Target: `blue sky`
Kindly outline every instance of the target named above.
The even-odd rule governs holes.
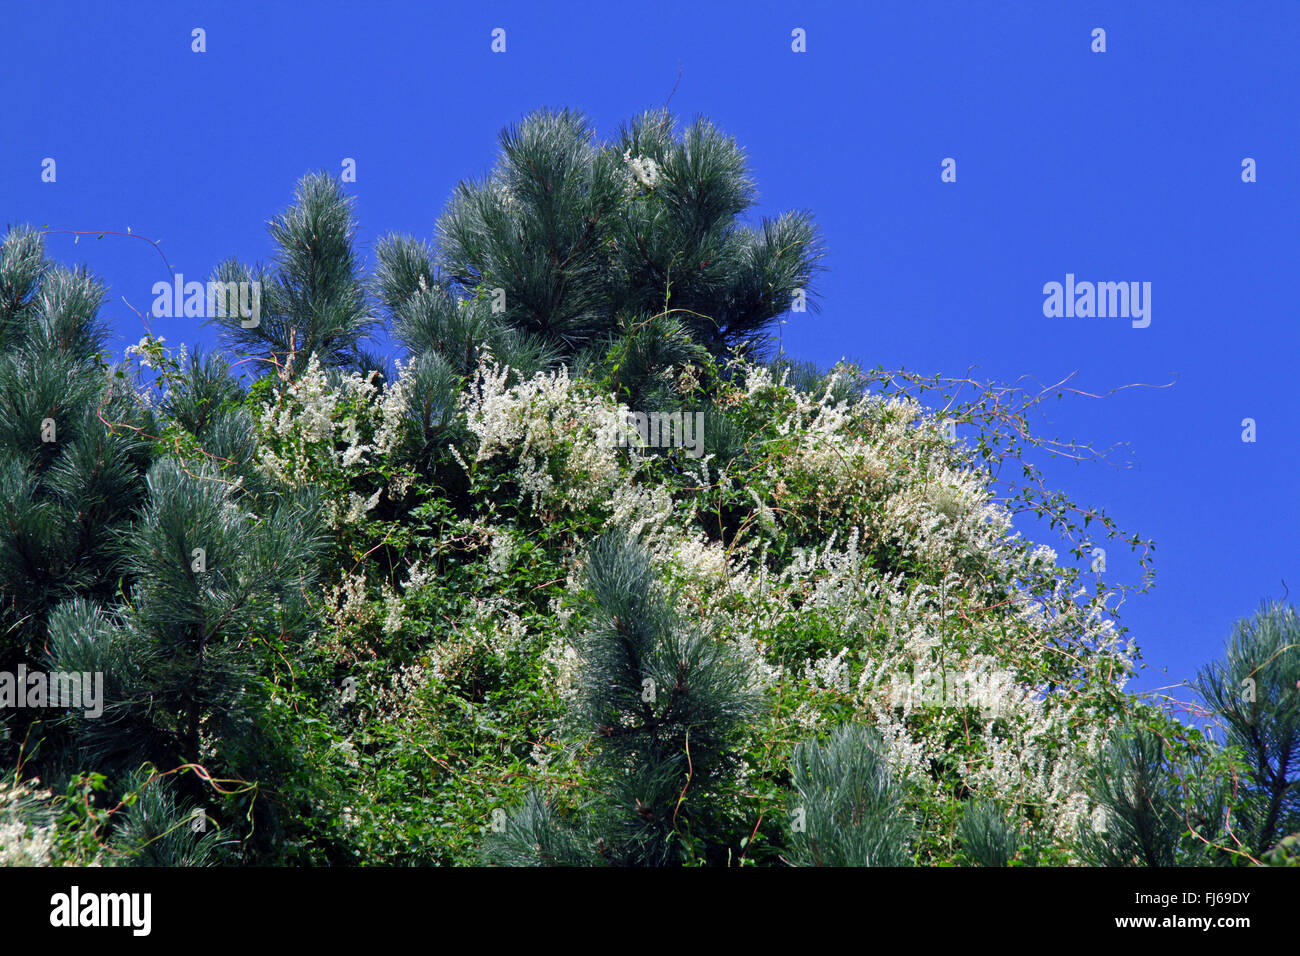
[[[175,270],[202,281],[221,258],[264,259],[271,253],[264,222],[288,203],[299,176],[355,158],[362,251],[390,231],[432,238],[433,223],[457,181],[489,170],[501,127],[542,106],[581,108],[605,135],[639,111],[665,103],[683,119],[706,114],[747,148],[761,196],[756,216],[802,207],[815,213],[828,247],[819,313],[794,316],[783,332],[786,351],[827,365],[842,356],[927,373],[1054,382],[1076,372],[1075,386],[1099,394],[1130,383],[1173,385],[1053,403],[1039,431],[1105,448],[1125,443],[1131,467],[1047,462],[1051,483],[1156,542],[1157,585],[1122,608],[1149,666],[1138,688],[1180,682],[1220,651],[1233,622],[1290,585],[1300,591],[1296,352],[1300,82],[1294,50],[1300,3],[1032,3],[518,3],[11,3],[1,29],[0,217],[58,229],[126,231],[158,239]],[[117,350],[140,339],[153,283],[169,276],[158,253],[140,240],[49,236],[51,256],[88,265],[108,282]],[[1121,318],[1045,318],[1043,285],[1076,280],[1151,282],[1151,326],[1139,330]],[[211,331],[183,318],[153,320],[170,345],[212,341]],[[1118,581],[1137,582],[1137,566],[1112,547],[1107,572]],[[957,160],[957,182],[940,182],[943,158]],[[807,31],[807,53],[791,52],[793,28]],[[1243,158],[1256,160],[1258,182],[1241,182]],[[207,53],[191,52],[193,28],[206,30]],[[41,182],[43,158],[56,159],[57,182]],[[506,53],[490,52],[491,32],[506,29]],[[1257,442],[1240,440],[1245,417],[1257,420]],[[1106,29],[1106,53],[1092,53],[1092,30]]]

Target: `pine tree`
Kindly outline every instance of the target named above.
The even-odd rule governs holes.
[[[1182,816],[1173,770],[1166,757],[1163,739],[1145,728],[1122,727],[1113,733],[1090,776],[1093,796],[1106,815],[1105,825],[1094,827],[1090,821],[1081,828],[1080,840],[1082,856],[1095,866],[1172,866],[1176,863]]]
[[[1087,772],[1087,791],[1104,819],[1084,819],[1079,826],[1079,854],[1090,865],[1161,867],[1225,862],[1223,829],[1227,805],[1228,785],[1221,772],[1204,754],[1175,748],[1162,729],[1130,716],[1112,728],[1098,757]]]
[[[585,832],[562,817],[546,798],[536,790],[530,790],[523,804],[507,815],[501,829],[490,833],[482,848],[482,858],[487,865],[520,867],[589,866],[600,865],[606,861],[595,848],[604,839]]]
[[[103,713],[88,715],[81,709],[4,708],[3,763],[11,765],[21,741],[25,772],[56,788],[85,769],[110,775],[112,793],[127,795],[142,761],[169,768],[201,760],[228,772],[257,771],[243,757],[262,704],[260,639],[307,633],[306,595],[322,545],[318,503],[311,494],[277,490],[255,464],[256,436],[241,390],[224,358],[195,352],[184,366],[163,369],[157,414],[146,405],[122,366],[110,366],[103,358],[105,331],[97,316],[105,290],[86,270],[59,268],[45,259],[40,233],[25,227],[10,230],[0,247],[0,538],[0,667],[103,675]],[[171,832],[170,817],[185,808],[153,784],[149,794],[114,823],[124,835],[139,827]],[[150,860],[196,861],[205,842],[170,836],[144,854]],[[201,792],[191,776],[180,789],[192,799]]]
[[[216,864],[222,840],[219,831],[208,823],[201,810],[178,797],[168,778],[157,775],[152,768],[146,766],[132,776],[128,784],[130,799],[115,827],[110,845],[111,852],[130,865],[156,867],[201,866]]]
[[[276,247],[272,268],[244,266],[232,258],[218,265],[212,280],[223,283],[257,283],[260,290],[256,321],[227,306],[208,320],[217,325],[227,346],[262,361],[283,380],[299,375],[313,353],[326,368],[383,368],[381,363],[363,349],[363,342],[379,323],[369,307],[354,248],[356,227],[352,199],[346,195],[338,181],[320,172],[304,177],[297,185],[294,205],[270,222],[269,230]]]
[[[103,286],[84,269],[59,268],[45,258],[41,234],[29,227],[11,228],[0,245],[0,518],[0,668],[39,667],[48,617],[59,603],[80,597],[100,602],[112,602],[127,571],[114,540],[144,496],[144,477],[154,454],[147,436],[156,433],[156,422],[118,370],[101,359],[106,332],[97,315],[105,295]],[[11,737],[20,740],[36,713],[24,710],[16,715]]]
[[[1260,853],[1266,853],[1282,835],[1300,832],[1300,614],[1294,606],[1267,602],[1254,617],[1236,622],[1223,659],[1205,666],[1194,685],[1207,704],[1223,722],[1228,744],[1243,753],[1247,770],[1247,791],[1234,807],[1234,814],[1243,831],[1242,839]]]
[[[242,501],[245,496],[253,496],[246,504],[257,512],[272,503],[277,490],[263,469],[257,466],[258,439],[256,427],[242,387],[225,355],[206,352],[200,345],[186,356],[182,364],[169,357],[163,360],[167,365],[165,391],[157,405],[164,425],[163,439],[172,449],[181,449],[216,469],[228,484],[233,500]]]
[[[788,213],[750,230],[737,221],[755,202],[755,189],[742,148],[705,119],[698,120],[677,137],[672,118],[664,111],[647,112],[622,128],[613,142],[598,144],[589,121],[577,112],[538,111],[502,132],[500,162],[483,181],[460,183],[437,226],[446,289],[487,309],[491,320],[581,367],[602,369],[613,376],[624,397],[638,402],[658,372],[696,356],[699,349],[717,357],[760,348],[771,325],[802,292],[806,302],[821,253],[817,231],[807,213]]]
[[[913,830],[902,808],[902,793],[886,768],[881,741],[873,731],[859,724],[846,724],[835,730],[827,742],[806,741],[797,745],[792,756],[791,833],[788,860],[799,866],[907,866],[911,861],[909,846]]]
[[[735,740],[760,707],[749,687],[748,669],[723,645],[681,619],[658,583],[645,547],[619,531],[610,531],[593,543],[586,560],[585,579],[589,594],[589,626],[580,640],[581,679],[573,711],[580,727],[593,741],[591,774],[599,793],[582,811],[581,836],[566,833],[557,812],[535,795],[510,819],[503,834],[491,836],[484,851],[489,862],[542,865],[591,861],[621,866],[666,866],[692,859],[725,858],[714,838],[719,829],[719,789],[735,769]]]
[[[311,585],[322,544],[316,504],[309,495],[281,497],[262,515],[238,507],[234,484],[211,468],[164,457],[147,474],[148,497],[136,521],[122,537],[127,569],[135,583],[125,606],[108,613],[75,601],[58,609],[49,629],[49,662],[54,670],[103,671],[106,682],[105,714],[97,720],[72,714],[64,719],[74,725],[84,760],[96,768],[121,770],[145,760],[167,767],[202,759],[205,733],[219,745],[235,743],[248,732],[258,696],[252,639],[261,634],[282,634],[300,627],[305,588]]]
[[[964,857],[975,865],[993,867],[1006,867],[1019,851],[1021,832],[1020,826],[1010,818],[1004,808],[996,801],[988,799],[968,801],[956,830],[956,838]]]
[[[1300,831],[1300,619],[1294,607],[1267,602],[1255,617],[1237,622],[1224,659],[1204,667],[1193,685],[1225,729],[1227,750],[1207,753],[1202,749],[1173,751],[1162,729],[1131,719],[1115,727],[1089,775],[1089,792],[1106,819],[1097,825],[1085,820],[1080,829],[1079,850],[1086,862],[1110,866],[1158,866],[1224,864],[1240,857],[1266,856],[1284,834]],[[1239,754],[1245,760],[1241,778],[1232,766]]]

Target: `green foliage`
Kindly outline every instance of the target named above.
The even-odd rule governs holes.
[[[352,200],[326,175],[304,177],[291,207],[271,222],[272,265],[220,264],[214,280],[262,282],[257,324],[218,315],[225,344],[261,362],[247,391],[224,355],[170,351],[151,334],[127,352],[141,370],[105,364],[98,281],[47,262],[36,230],[11,229],[0,252],[0,661],[104,675],[104,713],[0,713],[0,757],[14,775],[0,820],[22,860],[108,864],[437,865],[985,865],[1293,863],[1296,816],[1298,626],[1294,609],[1271,606],[1236,632],[1225,660],[1206,669],[1197,687],[1227,728],[1224,747],[1122,689],[1137,664],[1108,603],[1122,590],[1009,533],[1011,512],[1037,511],[1081,558],[1097,533],[1132,545],[1146,570],[1152,545],[1046,487],[1026,448],[1086,458],[1083,447],[1036,440],[1026,414],[1045,397],[985,383],[752,358],[819,269],[820,239],[803,212],[744,226],[756,193],[742,149],[704,119],[678,132],[666,112],[645,113],[603,143],[580,113],[541,111],[504,131],[495,170],[458,186],[438,223],[438,248],[406,236],[381,240],[370,277],[357,260]],[[610,444],[607,425],[626,410],[704,412],[704,453]],[[363,346],[384,321],[404,351],[392,375]],[[964,442],[914,399],[937,395]]]
[[[52,860],[67,865],[91,865],[114,862],[116,858],[107,852],[105,837],[111,824],[112,811],[103,805],[103,796],[107,790],[107,778],[98,772],[83,772],[71,777],[62,796],[51,803],[50,811],[56,822]]]
[[[1264,856],[1264,863],[1269,866],[1292,867],[1300,867],[1300,833],[1288,835],[1279,841],[1275,847]]]

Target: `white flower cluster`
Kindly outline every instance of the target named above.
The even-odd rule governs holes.
[[[378,716],[386,721],[399,724],[408,720],[419,720],[424,719],[415,713],[412,703],[419,691],[426,686],[429,680],[429,668],[421,663],[412,663],[400,667],[390,680],[376,689],[375,698],[375,709]]]
[[[579,666],[578,652],[573,646],[562,640],[557,639],[550,642],[543,653],[543,662],[552,675],[552,686],[557,698],[563,701],[571,701],[576,695],[578,686]]]
[[[44,866],[50,864],[53,845],[54,827],[49,817],[48,802],[51,795],[49,791],[37,790],[31,783],[0,780],[0,866]]]
[[[846,646],[834,655],[828,655],[820,660],[805,664],[805,678],[812,687],[847,695],[850,691],[850,682],[849,665],[846,658],[850,650]]]
[[[398,375],[397,379],[387,385],[379,399],[378,420],[374,438],[374,450],[381,455],[389,453],[400,445],[403,438],[409,406],[410,377],[414,362],[408,362],[405,366],[400,362],[396,362],[396,368]]]
[[[652,158],[644,156],[633,156],[630,150],[624,152],[623,158],[627,168],[629,189],[634,190],[639,186],[652,189],[657,186],[661,178],[661,171],[659,166]]]
[[[467,661],[483,650],[499,655],[506,655],[517,649],[529,636],[527,628],[512,602],[498,596],[486,598],[473,598],[466,616],[458,620],[450,636],[436,644],[430,651],[426,670],[429,678],[441,680],[455,675]]]
[[[505,573],[509,568],[515,555],[517,548],[516,542],[508,529],[498,528],[492,534],[488,565],[491,570],[499,574]]]
[[[493,188],[492,194],[495,198],[502,209],[507,213],[513,215],[517,213],[519,206],[518,200],[510,186],[505,183],[498,183]]]
[[[1088,804],[1082,788],[1085,768],[1097,752],[1107,724],[1090,719],[1083,725],[1076,720],[1073,708],[1032,696],[1008,720],[987,724],[979,737],[984,757],[967,765],[963,774],[965,782],[973,789],[1010,802],[1043,807],[1053,812],[1049,819],[1053,833],[1062,840],[1071,841],[1077,831],[1080,810]]]
[[[374,619],[374,612],[367,600],[367,592],[365,576],[358,573],[344,575],[340,583],[328,589],[325,595],[326,614],[331,624],[338,628],[367,623]]]
[[[337,741],[330,748],[331,752],[337,752],[340,756],[341,761],[349,768],[355,770],[360,768],[359,756],[353,743],[349,740]]]
[[[748,475],[743,491],[794,486],[813,490],[778,508],[757,504],[768,521],[780,521],[784,507],[810,507],[823,525],[848,531],[837,548],[838,529],[819,547],[798,552],[788,567],[772,573],[757,553],[734,545],[709,567],[726,585],[700,588],[701,619],[757,659],[764,656],[764,637],[805,626],[814,614],[844,642],[842,651],[803,664],[791,675],[770,664],[760,681],[800,679],[815,694],[850,695],[884,737],[893,770],[920,786],[933,787],[930,762],[947,754],[955,732],[971,735],[962,778],[975,790],[1013,802],[1042,806],[1057,833],[1068,838],[1082,806],[1082,769],[1107,721],[1067,694],[1048,695],[1022,678],[1051,646],[1085,648],[1110,660],[1131,658],[1133,648],[1122,643],[1104,604],[1055,580],[1056,554],[1051,548],[1020,549],[1008,514],[991,500],[986,476],[937,450],[943,429],[914,402],[868,396],[850,403],[795,392],[765,368],[751,368],[746,375],[743,400],[785,409],[771,426],[793,442]],[[883,550],[907,563],[950,570],[934,582],[882,571],[864,553]],[[899,686],[928,686],[943,674],[960,675],[960,695],[938,701],[897,693]],[[1051,589],[1033,600],[1021,589],[1006,600],[1005,581],[1047,580]],[[700,565],[699,545],[687,537],[667,554],[688,567]],[[795,721],[814,728],[820,719],[800,706]],[[1121,686],[1122,675],[1098,670],[1092,679]],[[756,537],[771,534],[756,521]]]
[[[382,598],[384,603],[385,613],[383,625],[383,629],[386,634],[394,634],[400,630],[404,621],[404,606],[401,596],[386,583],[382,587]]]
[[[667,518],[670,507],[662,488],[643,489],[632,487],[611,430],[626,419],[627,409],[576,385],[569,377],[567,369],[537,373],[532,379],[510,386],[510,370],[485,355],[461,401],[469,430],[477,439],[471,461],[475,464],[499,458],[510,459],[513,475],[524,495],[539,510],[554,509],[580,511],[596,506],[608,507],[616,522],[640,531],[653,530]],[[456,453],[467,470],[471,467],[462,450]]]
[[[426,586],[435,580],[435,576],[433,572],[421,567],[420,560],[416,559],[407,571],[407,579],[403,589],[407,593]]]
[[[331,521],[338,525],[351,525],[359,521],[378,504],[381,489],[376,489],[374,493],[367,498],[355,493],[349,493],[345,509],[340,509],[336,503],[331,501],[326,503],[327,514]]]
[[[316,485],[327,475],[340,476],[368,468],[399,445],[405,432],[408,403],[408,368],[399,367],[399,379],[382,389],[375,381],[376,372],[339,374],[334,382],[313,353],[303,373],[262,409],[260,424],[266,439],[261,444],[261,464],[274,478],[293,485]],[[381,489],[377,487],[369,497],[350,492],[346,501],[327,501],[328,519],[337,526],[355,523],[378,504]]]
[[[1000,666],[996,660],[985,655],[974,655],[967,661],[964,670],[953,670],[934,661],[918,662],[917,669],[910,677],[894,672],[890,674],[886,696],[891,706],[901,709],[905,717],[915,709],[931,707],[971,708],[987,719],[1002,717],[1017,713],[1030,704],[1033,695],[1017,682],[1014,674]]]
[[[124,353],[127,362],[138,359],[142,368],[161,370],[164,366],[159,364],[161,356],[165,356],[167,352],[164,346],[165,337],[145,334],[136,345],[127,347]],[[186,344],[182,343],[179,351],[174,360],[178,366],[183,367],[188,357],[188,352]]]

